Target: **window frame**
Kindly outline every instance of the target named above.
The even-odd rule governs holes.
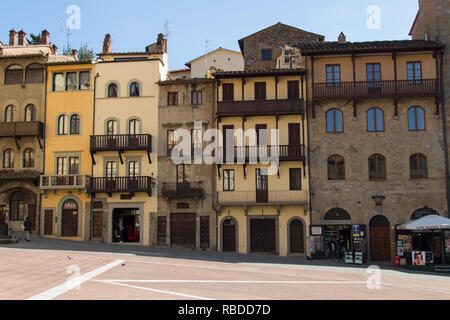
[[[267,99],[267,85],[266,81],[255,81],[254,84],[254,100],[257,101],[266,101]],[[264,93],[262,97],[258,97],[259,92],[260,93]],[[263,88],[264,89],[263,92],[260,92]]]
[[[408,131],[426,131],[426,114],[425,109],[419,106],[413,106],[408,109]],[[423,114],[423,129],[418,129],[418,109],[422,110]],[[410,124],[410,112],[413,108],[414,110],[415,129],[411,129]]]
[[[261,51],[261,61],[273,61],[273,48],[262,48]]]
[[[371,107],[366,113],[366,120],[367,132],[372,133],[380,133],[385,132],[385,117],[384,110],[378,107]],[[369,130],[369,112],[373,110],[374,112],[374,131]],[[378,130],[377,114],[377,110],[381,111],[382,115],[382,120],[383,130]]]
[[[413,180],[420,179],[427,179],[429,178],[428,173],[428,159],[424,154],[420,153],[416,153],[410,156],[410,179],[415,179]],[[416,161],[417,167],[415,168],[417,173],[417,176],[413,176],[413,169],[412,162],[414,157],[416,157]],[[422,172],[421,168],[420,163],[421,158],[425,160],[425,166],[424,171],[425,169],[424,175],[421,175]]]
[[[411,84],[422,84],[423,76],[422,61],[407,61],[406,64],[407,64],[406,69],[407,75],[407,79],[410,85]],[[419,68],[420,74],[420,79],[416,79],[416,67],[415,69],[416,64],[419,64],[420,70]],[[412,65],[413,65],[413,79],[410,79],[409,76],[409,66]]]
[[[290,191],[301,191],[303,190],[302,175],[302,168],[290,168],[289,171],[289,179]],[[296,184],[297,181],[293,181],[292,179],[293,175],[293,172],[296,172],[296,176],[298,173],[300,180],[299,178],[300,185],[298,186],[293,186],[294,182]],[[297,176],[296,177],[297,179]]]
[[[106,96],[108,99],[112,99],[119,98],[119,85],[115,82],[110,82],[112,83],[108,83],[108,85],[106,87]],[[115,86],[116,90],[115,94],[116,94],[115,96],[111,96],[110,93],[110,88],[113,86]]]
[[[29,104],[25,107],[24,122],[32,122],[36,121],[36,108],[34,104]],[[30,116],[31,118],[32,119],[28,119],[28,116],[27,118],[29,112],[31,112]],[[30,110],[32,111],[29,111]]]
[[[136,80],[132,80],[134,81],[131,81],[128,87],[129,92],[128,93],[130,98],[142,97],[142,86],[140,82]],[[132,86],[135,85],[136,85],[138,90],[138,94],[137,95],[133,95],[132,92]]]
[[[342,156],[338,154],[334,154],[327,159],[327,169],[328,181],[345,181],[346,179],[346,165],[345,158]],[[342,160],[343,166],[343,176],[339,176],[339,160]],[[334,177],[330,177],[330,162],[333,161],[333,171]]]
[[[202,105],[203,103],[202,91],[200,90],[193,90],[195,91],[191,91],[191,105],[196,106]]]
[[[223,83],[222,86],[222,101],[225,102],[231,102],[235,101],[234,88],[234,83]],[[229,89],[225,90],[225,88],[226,87]],[[227,94],[224,93],[226,92]]]
[[[70,116],[69,123],[69,135],[80,135],[81,133],[81,117],[79,114],[75,113]],[[74,118],[76,118],[75,127],[74,124]],[[75,129],[77,130],[74,130]]]
[[[35,167],[34,154],[35,154],[34,149],[30,148],[28,148],[23,151],[23,168],[26,169],[33,168]]]
[[[223,169],[223,191],[226,192],[234,192],[235,190],[235,170],[233,169]],[[232,188],[230,187],[231,185],[231,180],[232,182]],[[226,186],[226,181],[228,184],[227,188]],[[232,173],[231,175],[229,174]]]
[[[327,64],[325,67],[325,75],[326,83],[327,87],[339,87],[341,82],[342,82],[341,65],[339,64]],[[332,78],[330,82],[328,76],[330,73],[332,76]],[[336,81],[336,74],[337,74],[339,78],[338,80],[340,81]],[[328,71],[329,69],[330,68],[332,69],[331,73]],[[335,68],[338,68],[338,72],[336,72]]]
[[[68,135],[67,120],[67,115],[65,114],[59,114],[57,118],[57,126],[56,128],[57,132],[57,136],[66,136]],[[62,123],[63,127],[61,129],[61,125]],[[63,122],[62,120],[63,118]]]
[[[387,162],[386,157],[380,154],[373,154],[373,155],[369,157],[369,168],[368,166],[369,172],[369,180],[372,181],[380,181],[387,180]],[[384,174],[384,178],[380,178],[379,173],[379,168],[380,170],[379,164],[379,160],[382,159],[384,160],[384,170],[385,170]],[[370,166],[372,159],[375,159],[375,178],[371,178]]]
[[[2,160],[2,165],[3,169],[14,169],[15,167],[15,154],[13,149],[9,148],[3,151]],[[8,162],[8,166],[6,166],[6,162]],[[8,154],[8,158],[7,160],[7,156]]]
[[[20,85],[24,83],[24,67],[19,64],[12,64],[5,68],[4,75],[4,84],[7,85]],[[18,75],[19,71],[19,69],[15,69],[18,71],[13,71],[9,70],[13,67],[17,67],[15,66],[20,67],[21,74],[21,78],[20,82],[7,82],[8,72],[16,72]]]
[[[9,123],[14,122],[15,118],[16,108],[13,104],[9,105],[5,108],[4,118],[4,122]],[[10,117],[10,119],[8,119],[8,114]]]
[[[336,134],[340,134],[344,133],[344,114],[342,110],[336,108],[332,108],[327,111],[325,115],[326,119],[326,131],[327,133]],[[342,120],[341,127],[342,125],[342,131],[337,131],[336,120],[336,112],[339,112],[341,116]],[[328,116],[330,112],[333,112],[333,126],[334,130],[333,131],[329,131],[328,128],[328,124],[329,124],[328,120]]]
[[[178,95],[178,91],[170,91],[168,92],[168,96],[167,105],[170,106],[178,106],[179,102]]]

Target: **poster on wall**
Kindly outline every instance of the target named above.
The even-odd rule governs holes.
[[[415,266],[426,266],[426,253],[421,251],[415,251],[413,252],[412,253],[412,265]]]

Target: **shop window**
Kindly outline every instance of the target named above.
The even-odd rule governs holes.
[[[343,209],[339,208],[334,208],[326,213],[324,219],[324,220],[335,221],[347,221],[351,220],[351,217],[349,213]]]

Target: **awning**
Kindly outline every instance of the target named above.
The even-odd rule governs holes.
[[[417,220],[412,221],[398,227],[396,228],[399,230],[433,230],[440,229],[438,230],[446,229],[450,229],[450,219],[445,218],[437,215],[429,215]]]

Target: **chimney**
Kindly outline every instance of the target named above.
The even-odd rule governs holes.
[[[50,43],[50,34],[47,30],[43,30],[41,33],[41,44],[45,45],[49,45]]]
[[[19,36],[18,45],[21,46],[26,46],[27,44],[26,40],[27,38],[27,34],[22,30],[19,31]]]
[[[58,47],[54,44],[53,43],[52,48],[53,54],[56,55],[58,54]]]
[[[341,43],[346,43],[347,41],[346,42],[346,37],[344,33],[342,32],[341,32],[338,38],[338,42]]]
[[[167,39],[164,38],[164,34],[160,33],[157,38],[157,47],[163,51],[163,52],[167,53]]]
[[[18,41],[17,34],[17,32],[13,29],[11,30],[10,31],[10,36],[9,45],[12,46],[16,46]]]
[[[111,54],[112,52],[112,44],[111,35],[106,33],[103,45],[103,54]]]

